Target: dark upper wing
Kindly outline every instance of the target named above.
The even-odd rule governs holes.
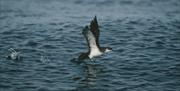
[[[99,42],[99,38],[100,32],[97,20],[96,15],[93,20],[91,22],[90,26],[90,30],[93,34],[95,37],[97,46],[100,47]]]

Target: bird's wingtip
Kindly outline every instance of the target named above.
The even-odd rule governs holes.
[[[93,21],[97,21],[97,16],[95,14]]]
[[[94,19],[97,19],[97,16],[95,14]]]

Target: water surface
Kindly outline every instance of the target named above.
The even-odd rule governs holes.
[[[0,0],[0,81],[0,91],[78,91],[156,91],[180,91],[180,8],[180,0],[98,0],[94,1],[86,0]],[[73,58],[77,57],[82,52],[88,51],[87,50],[86,42],[81,33],[84,26],[89,24],[95,15],[97,16],[99,23],[101,32],[100,41],[102,46],[108,46],[113,48],[113,51],[94,59],[94,62],[88,62],[85,64],[76,64],[70,61]],[[21,52],[22,59],[18,61],[9,60],[2,57],[9,53],[8,48],[13,48],[17,51]]]

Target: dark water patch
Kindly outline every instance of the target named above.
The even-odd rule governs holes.
[[[31,40],[29,41],[24,45],[27,46],[31,46],[35,47],[38,46],[39,43],[38,43],[34,41]]]
[[[0,16],[0,20],[3,20],[8,18],[10,17],[4,16]]]
[[[58,47],[48,44],[43,45],[41,48],[52,49],[54,49]]]
[[[34,26],[37,24],[31,23],[28,24],[24,24],[25,27]]]
[[[49,25],[55,26],[59,25],[63,25],[65,23],[60,22],[60,23],[51,22],[53,23],[49,23]]]
[[[130,0],[123,0],[119,2],[121,5],[125,5],[123,4],[127,5],[126,4],[130,5],[128,4],[133,4],[134,2]]]
[[[171,25],[177,28],[180,28],[179,24],[180,26],[180,21],[178,20],[176,20],[172,22]]]

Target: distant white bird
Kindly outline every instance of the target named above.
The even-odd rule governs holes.
[[[5,57],[9,58],[8,59],[16,60],[20,60],[20,52],[15,52],[17,51],[12,48],[9,49],[9,50],[11,53]]]

